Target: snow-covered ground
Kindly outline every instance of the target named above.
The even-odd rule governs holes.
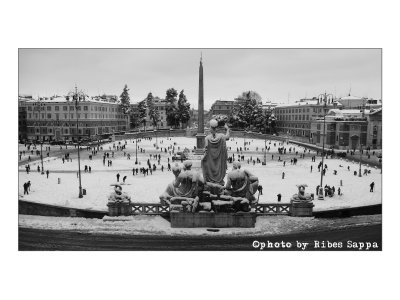
[[[155,139],[150,140],[142,140],[138,146],[145,149],[145,153],[138,152],[138,159],[141,165],[135,165],[135,142],[129,139],[125,152],[132,155],[129,161],[122,151],[115,151],[115,156],[111,158],[112,143],[103,145],[103,151],[100,150],[93,160],[89,160],[90,151],[81,150],[82,187],[88,192],[82,199],[78,198],[78,181],[77,172],[78,166],[77,153],[71,154],[72,162],[62,162],[60,153],[55,157],[52,149],[59,150],[58,146],[51,146],[50,158],[44,158],[44,169],[51,171],[48,179],[37,171],[40,160],[30,163],[31,172],[26,175],[24,163],[19,166],[19,193],[24,200],[80,208],[105,210],[108,196],[112,190],[111,184],[116,183],[116,173],[120,174],[120,181],[127,176],[123,191],[131,195],[133,202],[159,203],[159,196],[173,179],[173,174],[167,170],[167,159],[170,155],[155,148]],[[320,175],[317,166],[321,159],[317,157],[316,162],[311,162],[311,157],[316,154],[307,150],[305,159],[298,157],[297,165],[290,165],[290,159],[296,156],[286,151],[287,155],[278,155],[279,142],[267,141],[267,146],[271,148],[267,154],[267,165],[247,163],[247,158],[256,160],[257,156],[262,162],[264,157],[264,140],[246,139],[250,143],[249,150],[243,153],[246,159],[242,163],[242,168],[250,170],[253,174],[259,177],[259,181],[263,188],[263,193],[258,200],[262,203],[277,203],[277,194],[282,194],[282,203],[289,202],[291,196],[297,192],[296,184],[308,184],[308,193],[315,193],[316,186],[320,183]],[[329,169],[323,179],[323,185],[327,184],[339,189],[341,179],[344,184],[341,188],[343,195],[327,198],[323,201],[314,200],[315,210],[367,205],[381,203],[381,170],[363,165],[362,169],[368,168],[372,172],[367,176],[359,177],[353,175],[353,171],[358,171],[359,165],[340,159],[324,159]],[[193,138],[177,137],[170,140],[158,138],[158,143],[161,148],[175,145],[175,152],[186,148],[193,149],[197,140]],[[157,168],[153,175],[145,176],[139,174],[132,177],[132,167],[145,167],[150,154],[161,154],[161,162],[159,166],[156,160],[150,159],[151,164],[156,164]],[[227,146],[233,148],[228,152],[229,157],[234,153],[237,159],[237,147],[243,147],[243,138],[235,138],[227,142]],[[107,167],[107,162],[103,165],[102,157],[104,151],[110,152],[112,167]],[[23,183],[30,180],[32,184],[30,194],[23,196]],[[285,148],[294,147],[299,153],[304,153],[304,148],[289,144],[285,144]],[[375,182],[375,189],[373,193],[369,192],[369,186],[370,182]],[[88,173],[83,172],[84,165],[91,166],[92,172]],[[287,162],[284,168],[282,162],[278,162],[279,156]],[[26,150],[24,145],[19,145],[19,151]],[[228,173],[233,166],[228,163]],[[337,175],[333,175],[333,170],[337,170]],[[164,165],[164,172],[161,171],[161,165]],[[286,173],[282,180],[282,172]],[[313,172],[309,171],[312,164]],[[170,159],[171,167],[174,163]],[[350,172],[346,169],[350,165]],[[60,177],[61,184],[57,184]]]
[[[321,230],[346,228],[368,224],[381,224],[382,220],[382,215],[358,216],[339,219],[297,218],[286,216],[265,216],[257,217],[255,228],[220,228],[218,232],[211,232],[204,228],[171,228],[170,223],[166,220],[159,216],[137,216],[123,217],[124,221],[105,221],[101,219],[94,219],[63,217],[51,217],[24,215],[19,215],[19,226],[26,228],[31,228],[55,230],[73,230],[92,233],[101,234],[158,235],[198,235],[211,236],[228,235],[232,236],[239,235],[268,235],[285,234],[299,232]],[[108,220],[113,218],[107,217]]]

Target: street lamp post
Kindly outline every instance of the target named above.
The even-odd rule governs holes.
[[[137,134],[139,133],[136,133],[135,137],[136,151],[136,156],[135,165],[139,164],[138,163],[137,153],[138,147],[138,143]]]
[[[43,176],[44,172],[43,160],[42,149],[43,141],[40,141],[41,151],[41,173]]]
[[[157,133],[157,129],[154,130],[154,131],[156,138],[156,149],[158,149],[158,142]]]
[[[73,97],[73,99],[75,102],[76,123],[76,127],[78,144],[78,167],[79,187],[79,198],[83,198],[82,188],[81,179],[80,160],[80,144],[79,131],[78,112],[78,104],[80,99],[85,99],[85,94],[82,92],[78,92],[76,85],[75,87],[75,91],[70,93]]]
[[[37,105],[39,107],[37,107],[39,118],[39,140],[38,140],[40,144],[40,148],[41,166],[41,172],[42,176],[44,174],[43,157],[42,150],[43,140],[40,139],[41,135],[41,108],[44,106],[44,102],[42,105],[39,98]]]
[[[359,148],[360,148],[359,150],[360,154],[359,161],[359,172],[358,177],[362,177],[361,167],[362,153],[362,145],[361,141],[362,131],[362,124],[360,124],[360,134],[359,145],[360,143]],[[364,120],[365,103],[363,100],[362,113],[362,120]]]
[[[246,130],[244,130],[244,150],[246,150]]]
[[[320,94],[318,97],[318,99],[324,101],[324,107],[323,112],[324,116],[323,121],[323,132],[322,136],[323,144],[321,156],[322,156],[322,165],[320,181],[320,186],[318,196],[318,200],[324,200],[323,178],[324,168],[324,154],[325,140],[326,132],[325,134],[326,120],[326,109],[327,105],[328,97],[332,97],[333,99],[333,95],[324,93],[325,94]]]

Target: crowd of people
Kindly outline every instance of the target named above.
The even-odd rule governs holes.
[[[88,162],[91,163],[97,155],[102,154],[103,167],[107,163],[107,167],[113,168],[113,160],[123,158],[132,161],[132,176],[137,176],[140,174],[144,176],[151,176],[154,172],[161,171],[171,171],[171,162],[176,153],[182,149],[170,138],[160,138],[158,142],[152,144],[152,148],[146,150],[142,145],[142,141],[149,141],[153,142],[154,137],[144,137],[139,139],[123,140],[118,141],[105,145],[89,146],[81,147],[84,158],[88,158]],[[228,147],[228,163],[231,164],[236,161],[245,162],[249,165],[265,164],[265,160],[270,161],[274,160],[274,154],[278,156],[277,161],[282,163],[282,168],[287,168],[287,161],[292,166],[298,166],[299,159],[311,158],[311,163],[316,163],[320,153],[301,146],[294,146],[286,142],[268,141],[265,143],[266,147],[253,147],[253,151],[249,150],[254,140],[248,140],[243,143],[243,147],[236,146],[236,151]],[[41,152],[36,144],[25,144],[25,150],[19,150],[19,160],[28,155],[28,162],[25,166],[26,173],[29,174],[31,169],[32,159],[35,156],[36,163],[40,158]],[[339,197],[343,194],[341,186],[336,190],[334,186],[329,186],[327,183],[324,188],[324,195],[327,197],[334,197],[336,193]],[[60,146],[61,153],[59,157],[63,164],[73,161],[67,146],[64,148]],[[135,156],[135,151],[132,152],[132,148],[128,151],[127,147],[128,143],[138,144],[134,146],[141,154],[138,159],[131,160],[132,155]],[[328,170],[328,163],[323,164],[320,160],[317,166],[318,172],[322,172],[325,177]],[[93,169],[91,164],[84,164],[83,172],[91,174]],[[43,150],[47,152],[47,158],[51,150],[51,146],[44,146]],[[24,194],[28,194],[29,190],[24,182]],[[282,170],[281,175],[283,181],[286,177],[286,172]],[[126,183],[129,174],[123,176],[122,182]],[[374,192],[374,183],[370,184],[370,192]],[[364,169],[365,176],[372,172],[368,169]],[[277,149],[277,152],[270,152],[272,145]],[[116,175],[117,182],[120,182],[120,176],[119,171]],[[44,172],[38,163],[37,168],[38,172]],[[49,178],[49,170],[45,170],[46,178]],[[333,175],[340,175],[337,170],[333,170]],[[314,165],[310,164],[310,172],[313,172]],[[239,143],[235,138],[231,138],[231,142]],[[142,154],[148,152],[147,158]],[[350,172],[350,165],[346,168]],[[332,156],[335,153],[328,153],[328,154]],[[262,189],[258,192],[262,195]],[[108,149],[103,149],[103,147],[108,147]]]

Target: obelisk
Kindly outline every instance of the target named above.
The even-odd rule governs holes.
[[[196,135],[197,143],[196,150],[196,154],[200,154],[204,153],[205,142],[204,123],[204,95],[203,76],[203,72],[202,57],[201,55],[199,70],[199,87],[198,108],[198,130]]]

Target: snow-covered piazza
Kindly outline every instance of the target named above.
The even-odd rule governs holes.
[[[168,171],[168,164],[174,165],[172,149],[176,152],[182,151],[186,148],[192,150],[196,142],[195,138],[173,137],[171,138],[157,138],[159,149],[155,147],[156,139],[141,139],[138,145],[138,165],[134,165],[136,149],[135,140],[126,140],[126,148],[117,151],[116,146],[125,145],[125,140],[103,144],[94,156],[92,152],[98,148],[93,146],[89,151],[82,147],[81,155],[82,187],[87,191],[83,198],[78,198],[78,168],[77,149],[71,145],[66,146],[44,145],[43,149],[50,146],[50,152],[43,150],[43,160],[44,170],[49,172],[48,177],[37,170],[41,165],[40,156],[36,156],[36,150],[40,150],[39,146],[31,153],[24,144],[19,144],[19,151],[23,151],[19,165],[19,198],[30,201],[83,209],[107,210],[107,198],[117,180],[117,174],[121,175],[119,181],[126,193],[130,195],[133,202],[159,203],[159,197],[173,179],[172,171]],[[307,184],[307,192],[316,194],[316,188],[320,183],[321,174],[317,168],[322,158],[315,152],[293,144],[282,144],[278,141],[268,140],[267,144],[266,165],[262,165],[264,158],[264,139],[246,139],[248,150],[243,151],[244,159],[241,163],[243,168],[259,177],[259,183],[263,188],[262,195],[255,194],[260,203],[277,203],[277,195],[282,194],[281,203],[288,203],[292,195],[296,193],[298,184]],[[366,169],[371,171],[361,177],[355,176],[354,172],[359,170],[359,164],[343,159],[329,157],[323,161],[327,166],[326,174],[323,178],[323,185],[335,186],[336,193],[331,197],[325,197],[323,201],[314,200],[314,211],[338,208],[362,206],[381,203],[381,169],[362,164],[362,173]],[[237,149],[244,146],[244,138],[231,138],[227,143],[229,157],[233,157],[237,160],[238,154]],[[147,168],[147,160],[157,168],[146,176],[140,173],[133,175],[132,169]],[[29,195],[24,195],[23,184],[29,180],[31,184]],[[286,154],[278,154],[279,146],[287,149]],[[375,185],[374,190],[370,193],[370,185],[373,181]],[[103,164],[104,153],[110,154]],[[291,164],[293,158],[297,158],[297,165]],[[26,167],[29,163],[31,172],[26,173]],[[228,163],[228,173],[232,168],[232,163]],[[65,159],[65,153],[69,153],[70,160]],[[311,162],[314,155],[316,162]],[[108,160],[113,162],[108,167]],[[29,155],[33,161],[28,162]],[[340,187],[341,195],[337,192]],[[89,171],[85,172],[86,165]],[[302,153],[305,158],[300,158]]]

